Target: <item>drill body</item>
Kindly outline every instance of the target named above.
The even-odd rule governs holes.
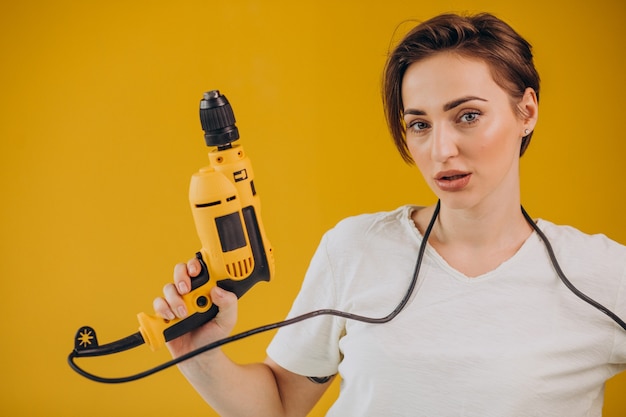
[[[219,311],[211,301],[209,291],[216,285],[241,297],[257,282],[270,280],[274,273],[274,265],[272,248],[265,234],[260,215],[260,199],[256,191],[252,166],[241,145],[231,143],[239,137],[230,105],[224,96],[215,90],[205,94],[199,109],[207,146],[217,146],[209,152],[209,165],[201,169],[191,177],[189,199],[197,232],[202,246],[196,255],[202,267],[200,274],[192,279],[191,291],[183,297],[189,314],[185,319],[166,320],[156,316],[143,313],[138,314],[141,335],[146,343],[154,350],[171,340],[211,320]]]
[[[75,358],[102,356],[125,351],[146,343],[155,350],[172,340],[212,320],[218,314],[218,307],[211,302],[210,291],[215,285],[234,293],[239,298],[258,282],[270,280],[274,274],[273,250],[265,235],[260,215],[260,200],[255,188],[253,171],[249,159],[240,145],[232,144],[240,138],[232,109],[227,99],[215,89],[204,94],[200,104],[200,118],[207,146],[212,148],[209,154],[209,165],[201,169],[192,176],[189,191],[189,201],[202,248],[195,254],[201,265],[201,272],[191,279],[191,291],[183,297],[189,314],[186,318],[169,320],[142,312],[138,314],[139,331],[126,337],[100,346],[94,328],[83,325],[76,333],[73,350],[68,357],[68,362],[75,371],[90,379],[101,382],[123,382],[136,379],[136,376],[123,378],[103,378],[86,372],[75,363]]]

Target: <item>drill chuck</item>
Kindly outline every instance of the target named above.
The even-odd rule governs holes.
[[[231,106],[226,97],[217,90],[212,90],[204,94],[200,104],[200,117],[202,128],[205,133],[205,141],[207,146],[216,146],[219,148],[227,148],[231,147],[231,143],[240,138],[238,129],[235,125],[235,117]]]

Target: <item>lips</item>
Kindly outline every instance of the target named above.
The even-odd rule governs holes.
[[[445,176],[438,178],[441,180],[448,181],[455,180],[461,178],[469,174],[459,174],[457,175]]]
[[[463,190],[469,183],[471,178],[471,173],[459,171],[447,171],[441,172],[436,175],[434,180],[436,185],[443,191],[451,191],[451,192]]]

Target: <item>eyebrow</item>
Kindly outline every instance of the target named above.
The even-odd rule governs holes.
[[[475,96],[466,96],[461,98],[453,100],[443,105],[443,111],[448,111],[453,109],[467,102],[476,100],[480,101],[487,102],[488,100]],[[410,114],[411,115],[426,115],[425,111],[418,109],[408,109],[403,112],[406,115]]]

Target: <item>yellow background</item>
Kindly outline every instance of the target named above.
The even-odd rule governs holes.
[[[235,109],[243,145],[252,159],[262,200],[264,225],[275,248],[277,274],[273,283],[258,286],[242,300],[238,331],[281,319],[286,313],[321,234],[345,215],[391,209],[403,203],[432,203],[434,199],[414,168],[407,167],[397,155],[386,132],[379,97],[380,74],[389,44],[410,26],[402,21],[428,18],[442,11],[487,10],[504,18],[533,43],[542,80],[540,121],[530,148],[522,163],[523,201],[531,215],[573,225],[589,233],[601,232],[626,243],[624,207],[624,109],[626,62],[623,39],[626,10],[624,0],[505,2],[501,0],[451,1],[184,1],[5,1],[0,7],[0,192],[0,265],[1,367],[0,414],[10,416],[116,416],[214,415],[175,369],[130,384],[102,385],[79,377],[65,364],[76,330],[85,323],[97,329],[101,344],[137,331],[136,312],[152,310],[151,301],[171,278],[173,264],[191,257],[199,247],[186,197],[189,177],[208,161],[198,118],[198,103],[205,90],[221,89]],[[91,371],[113,377],[134,373],[168,359],[166,351],[152,353],[145,346],[128,353],[79,362]],[[271,333],[243,341],[226,348],[239,362],[261,360]],[[605,417],[626,415],[626,376],[619,376],[608,384]],[[311,415],[321,416],[336,394],[337,384]]]

